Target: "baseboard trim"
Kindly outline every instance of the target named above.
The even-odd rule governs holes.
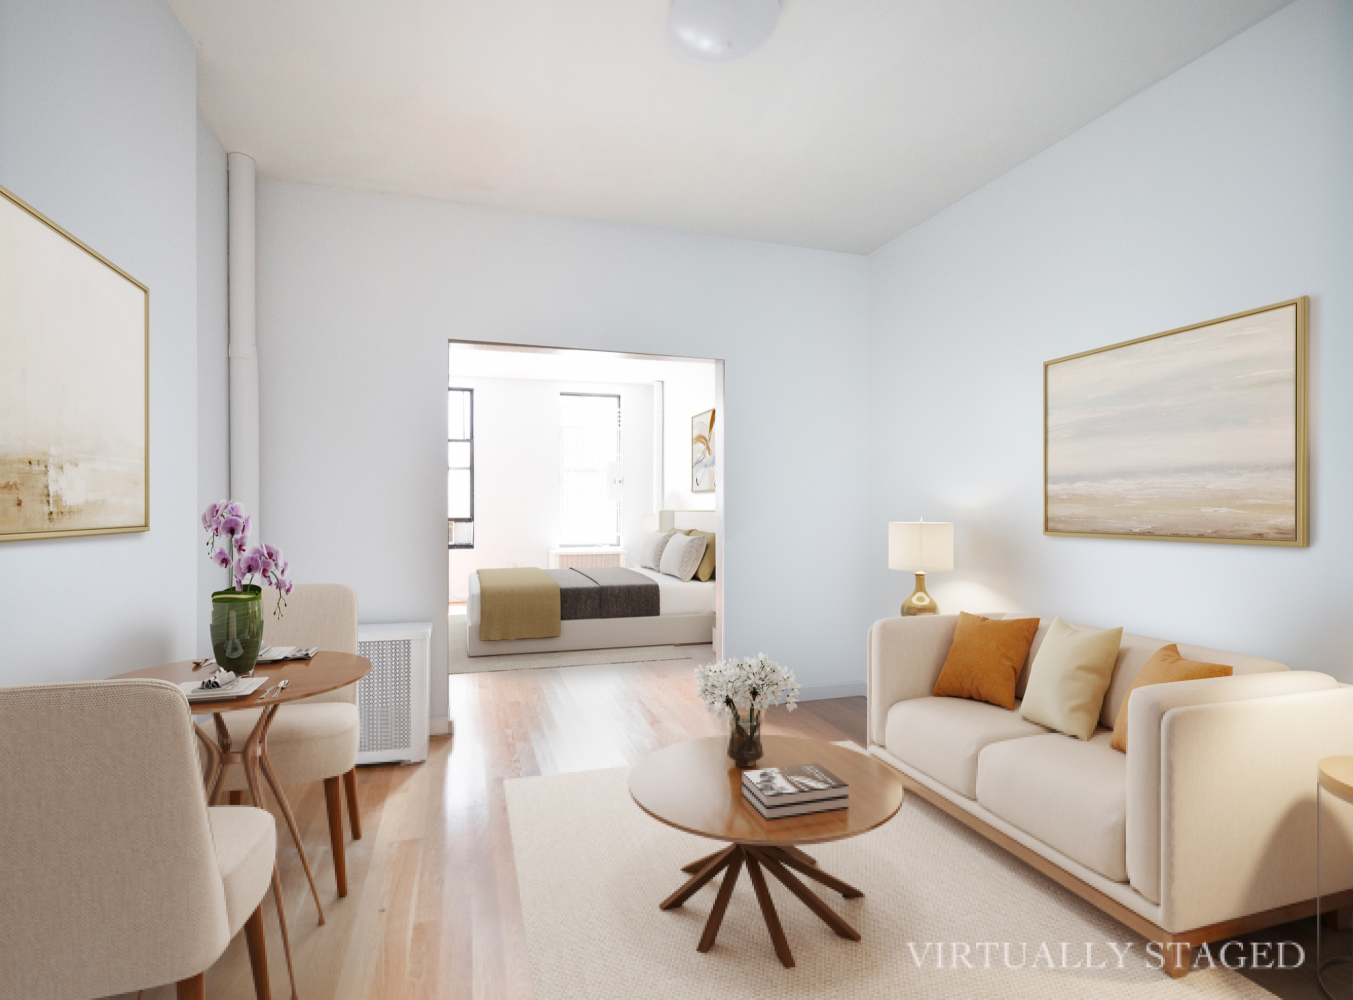
[[[429,725],[429,734],[433,736],[442,735],[447,735],[453,733],[452,722],[447,716],[435,716],[430,718]]]
[[[798,701],[811,701],[850,697],[862,697],[867,695],[867,686],[865,682],[858,683],[827,685],[812,685],[800,687]]]

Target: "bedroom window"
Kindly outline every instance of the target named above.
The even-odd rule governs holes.
[[[561,393],[561,546],[619,545],[620,541],[621,497],[621,401],[619,395]]]
[[[448,412],[448,472],[447,476],[448,500],[448,548],[453,549],[473,549],[474,535],[473,390],[453,387],[449,389]]]

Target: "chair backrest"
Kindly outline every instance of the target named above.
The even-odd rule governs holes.
[[[121,993],[191,977],[211,966],[230,941],[224,889],[213,846],[189,705],[181,691],[171,683],[147,679],[53,684],[0,689],[0,967],[0,998],[90,997]]]
[[[264,642],[268,645],[312,646],[337,652],[358,653],[358,614],[356,593],[348,586],[335,584],[296,584],[286,602],[283,617],[277,618],[272,612],[276,599],[276,591],[264,590]],[[350,685],[336,691],[302,700],[307,701],[339,701],[356,702],[356,685]]]

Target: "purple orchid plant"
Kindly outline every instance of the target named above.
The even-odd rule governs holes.
[[[208,536],[206,546],[211,559],[217,566],[230,570],[230,586],[239,593],[257,577],[278,591],[278,601],[273,614],[282,617],[286,596],[292,592],[293,586],[289,578],[289,564],[275,546],[264,544],[249,547],[251,520],[240,503],[224,500],[209,505],[202,515],[201,523]]]

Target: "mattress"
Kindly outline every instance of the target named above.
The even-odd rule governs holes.
[[[714,582],[694,580],[682,582],[674,577],[638,567],[632,567],[633,571],[648,577],[658,584],[660,600],[660,616],[672,615],[708,614],[714,611]],[[470,572],[469,578],[467,609],[468,625],[478,626],[480,622],[480,590],[477,572]]]

